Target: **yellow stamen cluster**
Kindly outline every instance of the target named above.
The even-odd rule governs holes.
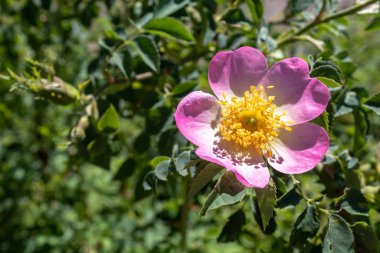
[[[276,97],[267,95],[262,86],[258,88],[250,85],[250,90],[245,92],[243,98],[233,97],[228,100],[225,95],[223,100],[218,101],[222,106],[222,117],[219,128],[219,132],[222,138],[227,141],[232,141],[245,148],[254,148],[258,154],[262,153],[268,157],[272,157],[272,150],[270,145],[270,141],[277,137],[280,129],[291,131],[291,127],[287,126],[290,122],[281,121],[281,117],[286,115],[286,113],[280,114],[275,114],[276,105],[272,103]]]

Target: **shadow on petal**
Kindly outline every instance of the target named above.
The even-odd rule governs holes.
[[[221,159],[230,161],[231,164],[235,166],[250,166],[251,168],[258,169],[264,167],[268,167],[264,161],[261,156],[254,149],[250,149],[244,148],[240,146],[233,142],[224,140],[220,138],[215,138],[213,150],[213,154],[217,157]]]

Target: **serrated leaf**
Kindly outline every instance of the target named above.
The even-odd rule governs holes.
[[[110,105],[103,115],[100,118],[97,124],[97,129],[102,133],[112,133],[117,131],[119,127],[119,117],[117,112],[112,104],[110,104]]]
[[[357,222],[351,226],[351,228],[353,232],[355,240],[355,247],[357,251],[358,252],[365,253],[380,252],[380,242],[375,233],[372,229],[370,225],[364,222]]]
[[[374,18],[368,25],[365,29],[365,30],[370,31],[380,29],[380,16],[378,16]]]
[[[316,207],[313,205],[308,205],[307,207],[296,220],[294,227],[292,231],[290,239],[291,243],[299,244],[303,244],[308,241],[306,240],[309,238],[313,238],[316,234],[319,228],[320,224],[321,223],[317,220],[316,213]]]
[[[326,77],[317,77],[317,79],[326,85],[330,90],[330,91],[334,91],[338,90],[343,86],[334,80]]]
[[[231,242],[237,240],[242,230],[242,229],[246,222],[246,218],[244,213],[240,208],[239,210],[230,216],[227,223],[224,226],[220,234],[217,239],[218,242]]]
[[[140,36],[134,40],[132,44],[136,51],[147,66],[151,68],[153,71],[158,72],[160,65],[160,55],[157,47],[155,41],[151,38],[147,36]]]
[[[323,242],[323,253],[353,253],[354,251],[353,247],[354,239],[353,233],[348,224],[343,218],[336,214],[330,214],[329,216],[328,229]]]
[[[209,209],[213,209],[218,208],[222,206],[234,204],[239,202],[243,199],[245,195],[245,191],[246,187],[239,182],[233,172],[227,170],[221,177],[218,181],[210,194],[209,194],[205,203],[201,210],[200,215],[204,216]]]
[[[322,118],[324,126],[325,130],[326,128],[327,133],[330,133],[330,128],[329,115],[327,111],[324,111],[322,114]]]
[[[163,37],[178,39],[190,42],[194,40],[193,36],[191,34],[186,28],[183,23],[182,23],[176,19],[169,17],[164,17],[166,18],[162,18],[154,19],[150,21],[143,27],[145,31],[150,33],[159,35]]]
[[[363,105],[367,108],[373,111],[378,115],[380,115],[380,93],[377,93],[377,94],[365,101]]]
[[[160,18],[165,17],[185,7],[190,1],[188,0],[159,0],[154,13],[155,17]]]
[[[289,208],[294,207],[302,200],[302,196],[299,194],[297,189],[296,188],[292,188],[292,189],[282,195],[277,201],[277,207],[280,208]]]
[[[259,226],[261,230],[264,234],[272,234],[275,232],[277,225],[275,220],[276,212],[273,212],[273,214],[269,221],[267,226],[264,229],[262,217],[258,203],[256,198],[251,198],[251,207],[252,213],[254,217],[256,222]]]
[[[341,83],[342,81],[342,77],[338,70],[334,66],[325,64],[327,65],[321,65],[317,67],[316,67],[310,72],[310,76],[313,77],[323,77],[331,79],[337,82],[337,83]]]
[[[273,215],[274,210],[276,203],[276,189],[275,185],[272,180],[271,180],[268,185],[264,188],[260,189],[261,188],[255,188],[256,196],[257,201],[259,206],[262,219],[263,223],[264,231],[268,224],[270,219]]]

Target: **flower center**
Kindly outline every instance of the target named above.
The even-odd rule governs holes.
[[[287,125],[292,122],[286,122],[281,119],[281,117],[286,115],[286,111],[282,114],[275,114],[276,105],[272,103],[276,97],[272,96],[268,96],[263,87],[256,88],[255,86],[250,86],[250,90],[245,92],[242,98],[233,97],[228,100],[224,95],[224,99],[219,101],[222,106],[222,117],[219,128],[219,132],[222,138],[227,141],[232,141],[245,148],[253,147],[259,155],[262,153],[268,157],[272,157],[272,149],[270,145],[270,141],[277,137],[280,129],[291,131],[292,129]]]

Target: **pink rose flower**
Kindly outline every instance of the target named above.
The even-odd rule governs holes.
[[[190,93],[180,102],[174,115],[177,126],[181,133],[192,143],[197,146],[196,154],[203,159],[218,164],[235,173],[238,180],[246,186],[251,187],[263,188],[268,184],[270,176],[267,163],[279,172],[290,174],[297,174],[306,172],[312,169],[321,161],[329,146],[329,139],[327,133],[322,127],[308,122],[322,114],[328,103],[330,96],[328,88],[315,78],[310,78],[308,64],[300,58],[288,58],[276,63],[269,69],[264,55],[259,51],[250,47],[242,47],[233,51],[223,51],[216,54],[211,61],[208,74],[209,83],[216,96],[200,91]]]

